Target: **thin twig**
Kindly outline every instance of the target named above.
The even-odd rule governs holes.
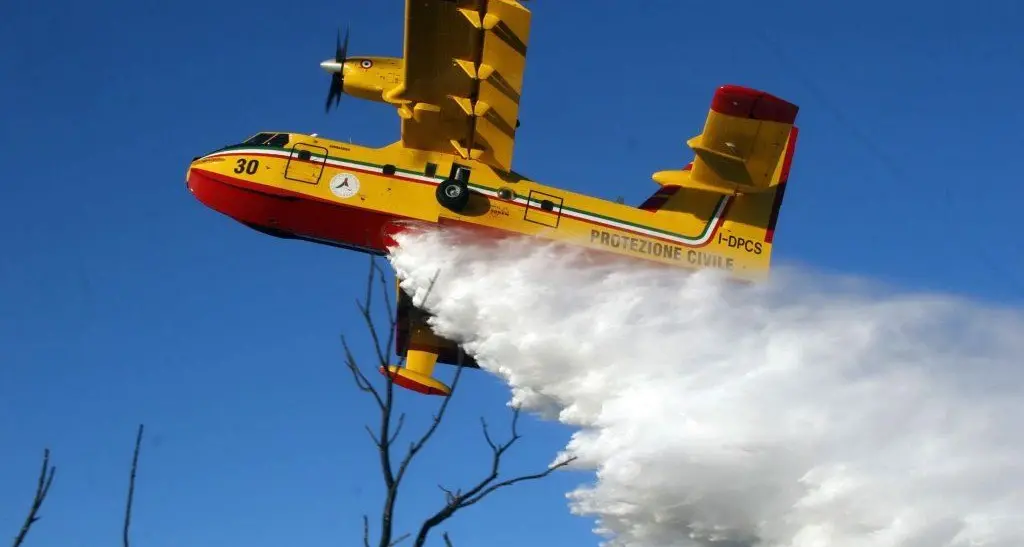
[[[50,449],[46,448],[44,452],[40,475],[38,478],[37,487],[31,507],[27,517],[19,533],[14,540],[13,547],[19,547],[23,542],[29,531],[34,523],[40,520],[38,513],[47,495],[53,480],[55,473],[55,466],[49,466]]]
[[[499,445],[494,442],[490,435],[485,421],[481,420],[484,437],[492,451],[491,473],[463,494],[461,490],[452,490],[439,486],[445,494],[445,505],[423,523],[414,545],[416,547],[423,547],[430,530],[453,516],[458,511],[479,502],[495,491],[522,482],[536,480],[546,477],[556,470],[566,466],[577,458],[569,458],[549,467],[544,471],[527,475],[523,475],[497,482],[499,476],[501,459],[511,447],[520,437],[517,427],[520,410],[518,406],[514,411],[511,426],[511,436],[509,440]]]
[[[389,336],[387,344],[387,355],[389,355],[393,346],[396,334],[394,326],[396,325],[397,320],[394,313],[389,295],[390,291],[387,285],[384,272],[374,261],[373,264],[379,273],[379,278],[382,290],[388,320],[389,330]]]
[[[371,254],[369,277],[367,281],[367,295],[365,303],[357,303],[357,306],[366,323],[371,337],[374,343],[374,348],[377,353],[378,360],[381,366],[387,366],[389,353],[388,348],[382,347],[377,331],[373,323],[370,310],[371,308],[372,290],[374,277],[374,272],[379,270]],[[383,272],[381,277],[383,278]]]
[[[359,367],[347,343],[346,337],[342,334],[341,339],[345,355],[345,359],[346,365],[352,373],[357,387],[363,391],[371,394],[381,409],[384,407],[384,402],[376,388],[371,384],[369,380]]]
[[[139,424],[137,435],[135,443],[131,468],[123,530],[123,547],[129,547],[129,533],[133,503],[135,483],[140,449],[144,426]]]

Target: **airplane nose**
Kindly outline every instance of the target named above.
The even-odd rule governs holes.
[[[321,68],[322,68],[329,73],[338,73],[342,71],[342,64],[332,59],[328,59],[320,63]]]

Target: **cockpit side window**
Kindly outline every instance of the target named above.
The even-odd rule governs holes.
[[[265,143],[267,146],[271,146],[275,147],[282,148],[286,147],[289,141],[289,135],[286,133],[278,133],[271,138]]]
[[[258,134],[246,140],[241,144],[248,145],[262,145],[274,135],[271,133],[258,133]]]
[[[289,135],[286,133],[277,133],[261,132],[246,140],[240,144],[247,145],[257,145],[279,147],[285,147],[289,141]]]

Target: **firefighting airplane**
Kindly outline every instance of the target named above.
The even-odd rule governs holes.
[[[275,236],[313,241],[374,254],[385,254],[394,234],[415,222],[476,228],[498,234],[522,234],[681,268],[719,268],[738,280],[755,281],[768,274],[776,224],[797,140],[797,106],[769,94],[741,86],[725,85],[714,91],[702,133],[686,141],[695,159],[681,168],[653,173],[658,189],[638,207],[544,185],[514,171],[511,166],[532,13],[516,0],[405,0],[404,58],[348,57],[348,35],[337,44],[335,57],[319,64],[331,75],[327,110],[344,94],[394,106],[402,123],[400,141],[376,149],[302,133],[269,131],[194,159],[186,173],[187,187],[201,203],[254,229]],[[400,386],[425,394],[448,395],[450,388],[432,376],[436,363],[459,364],[457,344],[433,335],[426,323],[427,316],[399,289],[396,355],[406,357],[406,366],[380,367]],[[478,367],[471,358],[462,355],[462,366]]]

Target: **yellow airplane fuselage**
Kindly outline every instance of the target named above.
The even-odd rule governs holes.
[[[409,221],[497,230],[490,232],[534,236],[618,255],[687,269],[714,268],[725,270],[738,279],[757,280],[768,270],[774,220],[751,223],[747,217],[764,213],[773,206],[764,200],[781,201],[776,192],[740,196],[696,191],[677,186],[664,186],[639,208],[545,185],[517,175],[499,172],[482,163],[450,155],[406,149],[398,143],[380,148],[370,148],[304,134],[267,132],[248,140],[263,143],[233,145],[195,159],[187,171],[187,188],[207,206],[253,228],[277,236],[309,240],[375,254],[384,254],[393,234]],[[459,167],[468,175],[469,200],[456,212],[440,204],[436,189],[445,179],[458,177]]]

